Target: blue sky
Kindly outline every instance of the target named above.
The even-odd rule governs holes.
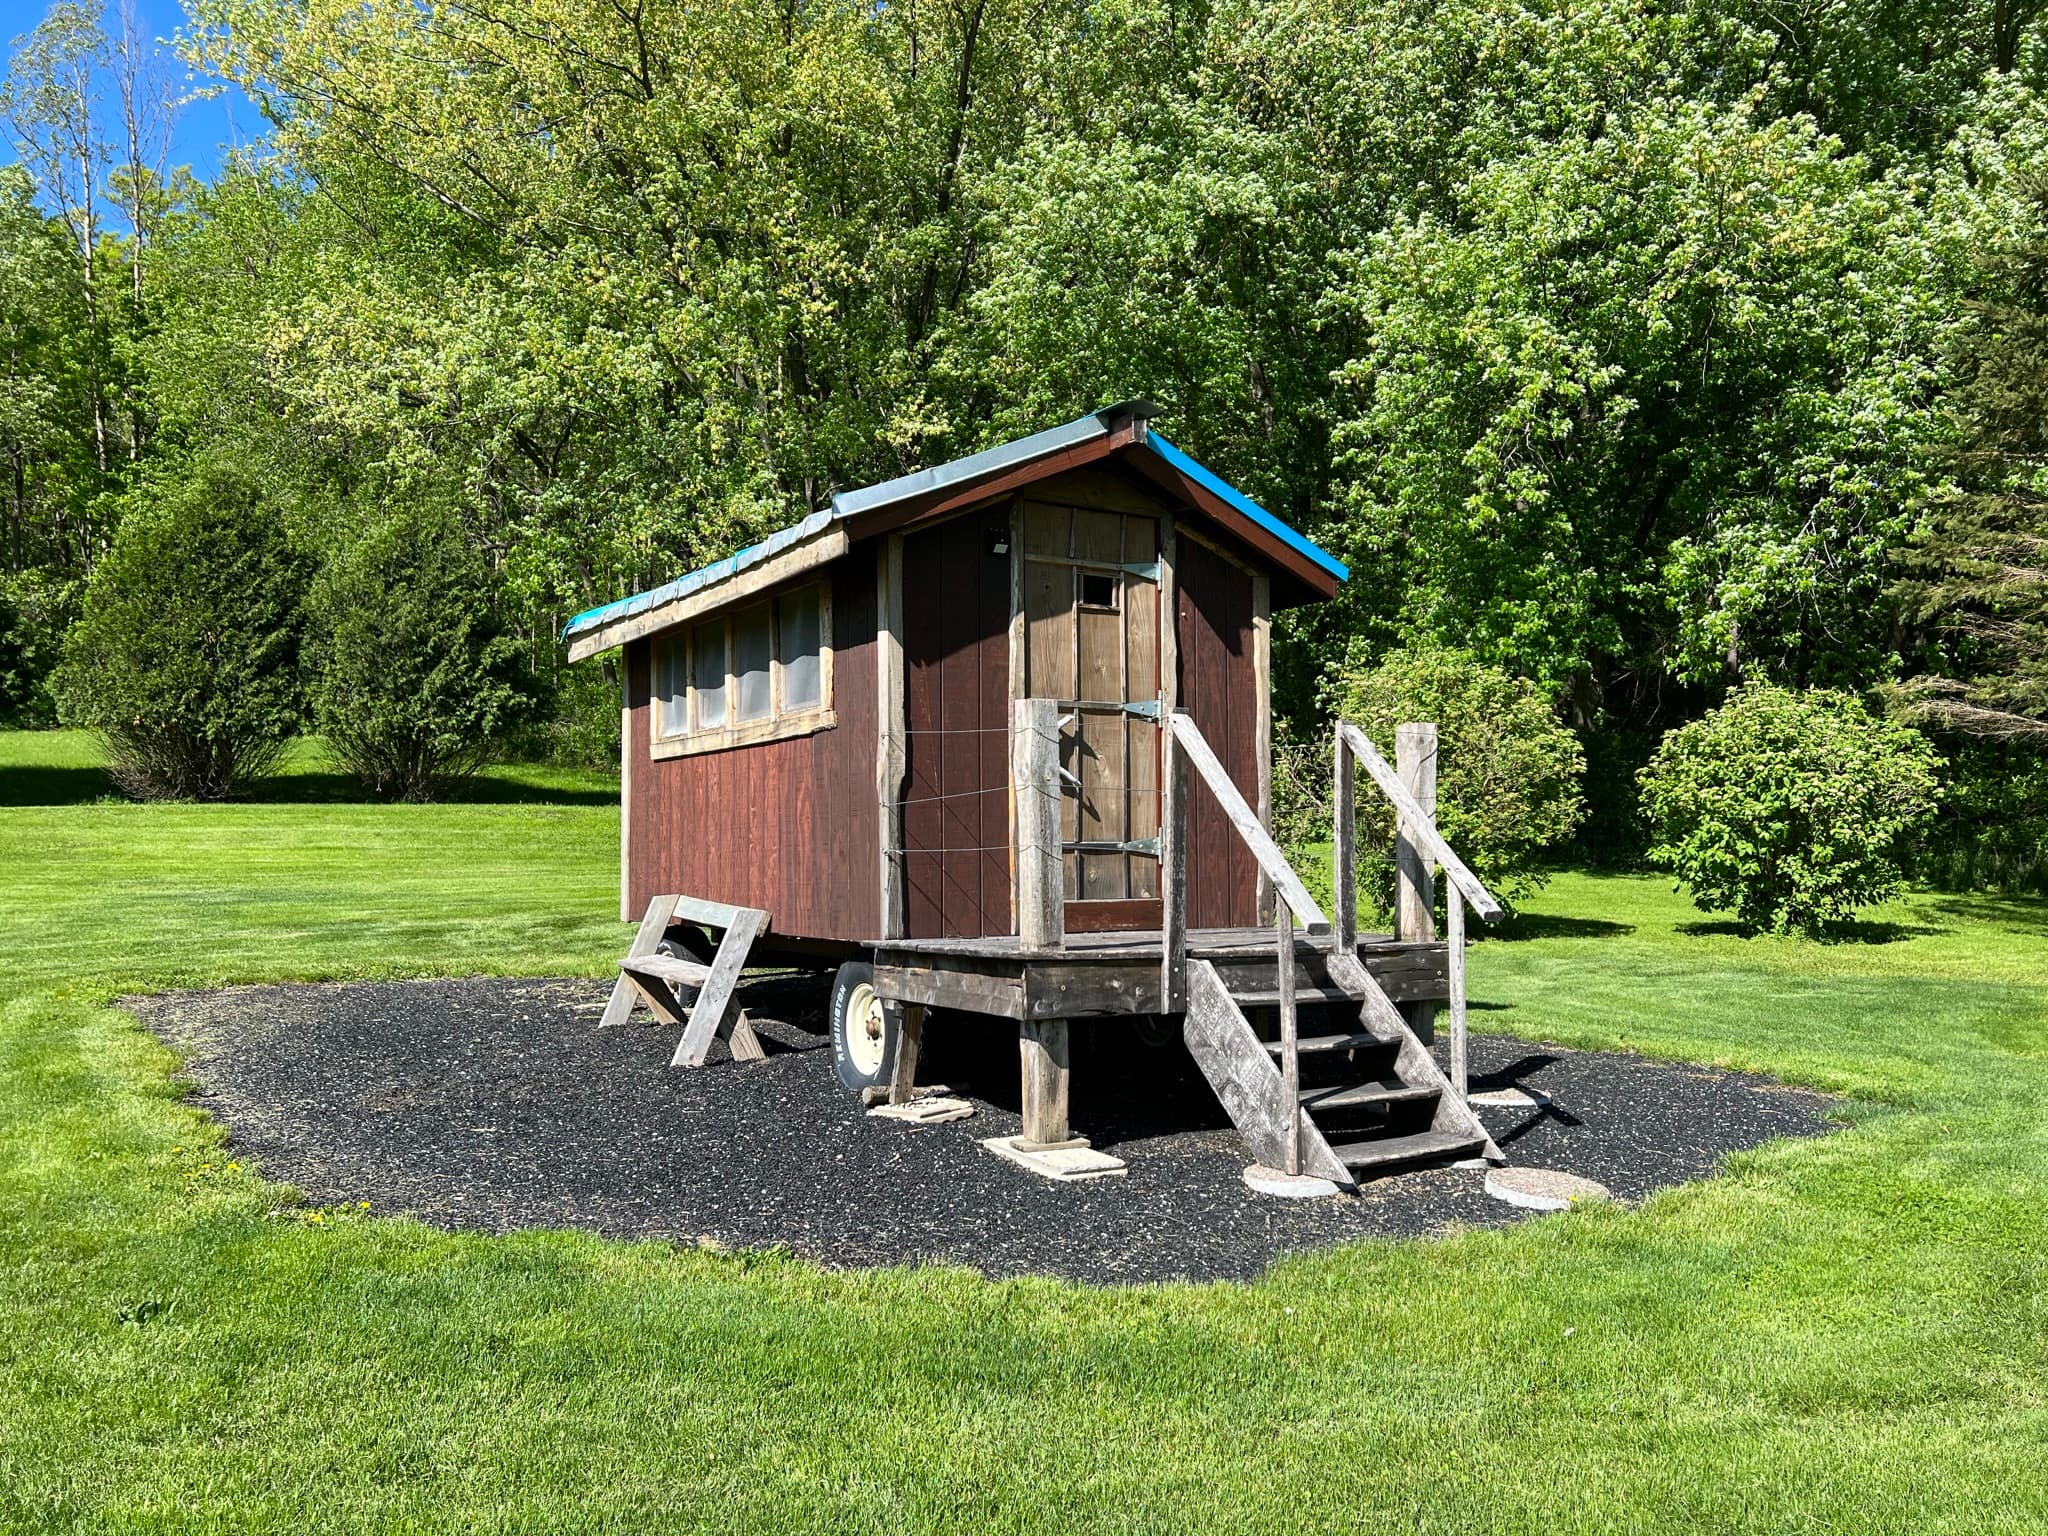
[[[225,147],[247,143],[261,136],[265,124],[255,107],[236,88],[228,87],[213,99],[191,102],[182,109],[174,129],[170,164],[188,166],[203,179],[211,179],[220,165]],[[47,12],[50,0],[0,0],[0,42],[11,56],[14,39],[33,30]],[[154,37],[168,39],[186,23],[180,0],[134,0],[145,30]],[[210,83],[190,76],[182,61],[170,56],[168,69],[184,95]],[[0,131],[0,164],[17,158],[6,134]],[[111,13],[117,0],[109,0],[108,8]]]

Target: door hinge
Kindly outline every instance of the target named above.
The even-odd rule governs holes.
[[[1125,714],[1151,720],[1155,723],[1159,722],[1161,711],[1159,702],[1156,698],[1151,700],[1125,701],[1121,703],[1120,708]]]
[[[1156,560],[1148,563],[1126,563],[1117,568],[1125,574],[1134,576],[1142,580],[1158,583],[1161,578],[1161,562]]]

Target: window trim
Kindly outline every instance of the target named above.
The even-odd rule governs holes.
[[[650,757],[658,759],[681,757],[809,735],[835,726],[831,582],[826,580],[804,583],[652,636],[650,654]],[[784,673],[782,601],[803,593],[815,593],[818,605],[819,700],[816,705],[786,711],[783,706]],[[734,621],[766,609],[770,632],[770,712],[765,718],[744,722],[737,721],[738,686],[734,666]],[[725,649],[724,693],[725,717],[721,726],[701,728],[689,723],[696,710],[696,651],[699,632],[717,626]],[[663,674],[678,647],[684,690],[684,724],[681,730],[671,729],[669,701],[662,689]]]

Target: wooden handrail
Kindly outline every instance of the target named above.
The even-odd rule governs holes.
[[[1338,722],[1339,743],[1363,764],[1382,792],[1409,824],[1406,830],[1443,869],[1452,884],[1483,919],[1492,923],[1504,915],[1500,904],[1442,838],[1431,815],[1424,811],[1401,781],[1394,768],[1383,759],[1361,729],[1349,721]]]
[[[1171,712],[1163,719],[1162,766],[1163,787],[1160,838],[1162,915],[1161,1010],[1171,1013],[1185,1008],[1186,938],[1186,895],[1187,765],[1192,763],[1290,915],[1299,918],[1311,934],[1328,933],[1330,923],[1186,712]],[[1281,942],[1292,949],[1291,931]],[[1284,958],[1280,963],[1292,973]]]
[[[1234,830],[1250,850],[1263,873],[1300,922],[1312,932],[1328,931],[1329,921],[1216,756],[1190,715],[1177,710],[1168,717],[1167,743],[1181,748],[1216,798]]]

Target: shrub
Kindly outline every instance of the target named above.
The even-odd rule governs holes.
[[[1586,812],[1580,784],[1585,758],[1577,738],[1556,719],[1552,705],[1535,685],[1456,650],[1435,647],[1396,650],[1369,668],[1356,653],[1326,684],[1325,699],[1333,713],[1360,726],[1390,763],[1395,759],[1395,728],[1402,722],[1434,722],[1438,729],[1437,823],[1446,840],[1505,904],[1527,895],[1543,884],[1542,851],[1569,836]],[[1359,891],[1387,911],[1394,901],[1393,812],[1370,787],[1361,787],[1358,803]],[[1292,770],[1279,770],[1276,787],[1295,776]],[[1321,775],[1327,783],[1329,754],[1323,750]]]
[[[309,660],[310,694],[319,726],[342,765],[375,793],[408,800],[428,799],[489,761],[506,732],[527,719],[534,698],[519,646],[501,624],[496,583],[487,562],[452,517],[429,513],[394,517],[335,555],[314,584]]]
[[[1746,684],[1704,717],[1668,734],[1642,775],[1643,805],[1651,830],[1650,860],[1675,872],[1703,911],[1729,911],[1749,930],[1818,934],[1860,908],[1893,897],[1904,883],[1899,854],[1906,837],[1927,822],[1936,807],[1938,756],[1912,727],[1875,716],[1851,695],[1830,689],[1795,692],[1769,683]]]
[[[220,799],[273,767],[302,718],[298,667],[307,564],[289,545],[271,508],[246,484],[205,468],[148,483],[87,585],[82,612],[66,638],[55,686],[65,722],[98,730],[106,739],[110,773],[125,791],[138,797]]]

